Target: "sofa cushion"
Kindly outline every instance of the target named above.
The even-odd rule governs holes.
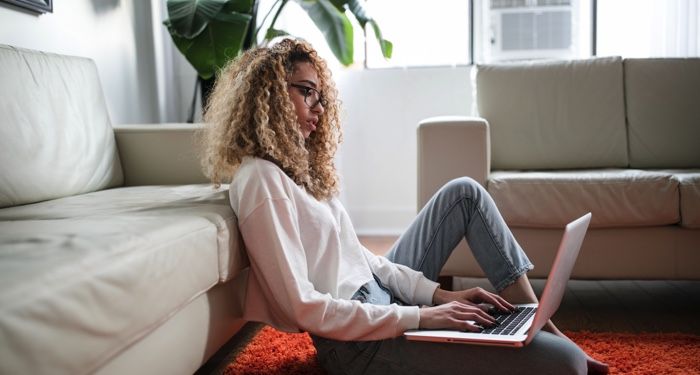
[[[679,207],[678,180],[670,173],[632,170],[602,169],[598,170],[558,171],[546,172],[500,171],[491,174],[488,182],[487,189],[494,199],[508,224],[518,227],[561,228],[570,221],[590,211],[593,215],[591,227],[601,228],[647,226],[674,224],[680,222]]]
[[[680,198],[680,206],[681,226],[688,228],[696,229],[700,228],[700,169],[693,169],[689,170],[664,170],[663,172],[672,174],[679,182]]]
[[[229,249],[230,227],[236,227],[225,190],[212,191],[210,186],[200,186],[120,188],[30,205],[0,210],[0,340],[4,346],[0,358],[0,373],[27,373],[18,369],[36,369],[35,373],[51,372],[55,369],[73,369],[68,373],[87,373],[106,361],[162,323],[193,299],[220,281],[224,276],[221,263],[229,261],[221,252],[241,253],[240,249]],[[31,353],[43,353],[38,357]]]
[[[629,148],[630,166],[634,168],[700,168],[700,104],[700,58],[664,58],[662,59],[625,59],[624,63],[627,112],[629,131]]]
[[[63,56],[0,45],[0,111],[3,115],[0,131],[0,208],[10,206],[30,203],[104,189],[122,184],[123,177],[108,113],[94,62],[84,58]]]
[[[622,60],[618,57],[607,57],[582,60],[515,63],[476,66],[476,93],[478,113],[488,121],[490,129],[492,169],[559,169],[624,167],[628,164],[623,92]]]
[[[229,185],[223,185],[217,189],[208,184],[165,186],[143,186],[112,189],[28,205],[8,208],[0,210],[0,221],[15,220],[44,220],[78,218],[109,215],[116,216],[191,216],[204,218],[216,226],[219,263],[218,273],[221,282],[229,280],[248,263],[243,252],[237,250],[243,246],[238,229],[237,220],[230,206],[227,190]]]

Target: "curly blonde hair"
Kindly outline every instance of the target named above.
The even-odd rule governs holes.
[[[326,63],[306,41],[291,39],[285,39],[270,47],[261,47],[247,51],[226,66],[220,73],[205,110],[204,119],[206,124],[202,137],[202,162],[206,174],[216,186],[232,178],[244,157],[249,156],[263,158],[274,163],[299,185],[318,200],[328,199],[338,193],[339,183],[334,162],[334,155],[342,137],[339,121],[339,108],[336,89]],[[317,128],[306,140],[301,133],[294,107],[287,90],[287,80],[294,71],[295,63],[309,62],[318,74],[319,88],[327,102],[317,124]]]

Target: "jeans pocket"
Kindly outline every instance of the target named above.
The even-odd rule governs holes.
[[[362,303],[367,303],[369,294],[368,290],[364,285],[359,288],[351,298],[351,300],[357,300],[361,302]]]

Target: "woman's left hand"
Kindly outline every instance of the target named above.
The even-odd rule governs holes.
[[[487,291],[479,287],[458,291],[449,291],[437,288],[433,296],[433,303],[436,305],[447,303],[452,301],[456,301],[470,305],[479,307],[486,311],[490,308],[483,304],[488,304],[501,311],[506,312],[511,312],[515,310],[515,307],[500,296],[496,294]]]

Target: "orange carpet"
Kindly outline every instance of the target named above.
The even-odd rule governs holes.
[[[664,334],[646,333],[640,334],[614,333],[567,332],[568,335],[593,357],[608,363],[613,374],[700,374],[700,336],[681,334]],[[269,327],[264,327],[226,369],[224,374],[292,374],[324,374],[315,357],[315,350],[307,333],[290,334],[281,332]]]

